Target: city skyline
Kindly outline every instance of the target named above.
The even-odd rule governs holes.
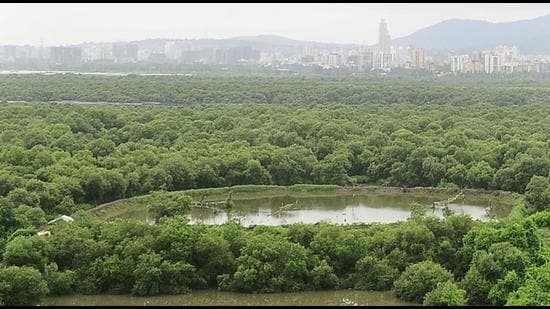
[[[364,72],[375,71],[387,73],[397,68],[427,70],[435,72],[466,73],[482,73],[490,74],[497,73],[534,72],[545,73],[550,72],[549,54],[536,56],[522,55],[515,45],[502,44],[478,50],[474,49],[468,52],[448,50],[444,53],[427,49],[421,45],[392,45],[390,27],[384,18],[378,24],[378,43],[373,46],[351,45],[318,45],[300,41],[298,45],[288,46],[284,44],[264,45],[260,42],[234,40],[213,42],[209,40],[188,41],[184,40],[165,40],[128,42],[90,43],[68,46],[32,46],[0,45],[0,65],[40,67],[49,66],[77,66],[84,63],[107,64],[133,63],[235,65],[257,65],[277,68],[287,65],[317,66],[323,69],[344,68],[349,69],[353,72]]]
[[[539,17],[550,13],[550,4],[339,4],[153,4],[134,4],[130,6],[122,4],[1,4],[0,9],[0,45],[70,45],[88,42],[104,42],[131,41],[154,38],[186,39],[209,38],[219,39],[240,36],[268,34],[282,36],[293,39],[328,43],[374,45],[378,40],[378,29],[376,22],[384,18],[389,25],[392,38],[398,38],[412,33],[417,30],[448,19],[465,19],[486,20],[492,22],[506,22]],[[491,15],[486,14],[487,8],[491,8]],[[133,14],[126,14],[130,7]]]

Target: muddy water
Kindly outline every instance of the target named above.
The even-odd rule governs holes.
[[[247,200],[236,200],[234,209],[230,212],[221,210],[203,209],[193,209],[190,214],[191,223],[200,222],[208,224],[221,224],[232,218],[238,219],[243,225],[280,225],[296,223],[315,223],[323,221],[340,224],[363,223],[389,223],[407,219],[410,215],[411,202],[416,202],[428,206],[433,200],[429,198],[412,198],[408,196],[352,195],[321,196],[305,197],[295,197],[287,195],[277,197],[259,198]],[[488,205],[471,204],[458,202],[449,204],[449,208],[457,214],[469,214],[475,219],[488,220],[489,218],[486,212]],[[442,217],[443,213],[442,209],[429,210],[427,214]]]
[[[165,305],[169,306],[186,305],[231,305],[250,306],[273,305],[319,306],[342,305],[412,305],[398,299],[390,292],[355,291],[351,290],[305,292],[294,293],[252,294],[212,291],[194,291],[188,294],[147,297],[134,297],[126,295],[77,295],[46,298],[41,305],[60,306],[143,306]]]
[[[236,219],[246,226],[253,225],[282,225],[296,223],[308,223],[327,222],[341,224],[364,223],[389,223],[407,219],[410,215],[411,203],[415,202],[425,206],[428,211],[427,215],[442,217],[444,211],[440,208],[433,210],[429,207],[433,201],[433,197],[421,197],[405,195],[364,195],[342,194],[340,195],[306,196],[295,196],[289,195],[266,197],[256,197],[236,199],[234,203],[235,207],[229,211],[221,209],[203,209],[193,208],[190,212],[189,217],[192,223],[221,224],[231,219]],[[489,220],[488,212],[489,206],[495,206],[491,212],[496,218],[501,218],[508,214],[510,208],[499,206],[496,200],[482,201],[457,201],[448,205],[455,214],[466,214],[483,221]],[[132,218],[152,222],[145,206],[131,205],[113,217],[120,218]]]

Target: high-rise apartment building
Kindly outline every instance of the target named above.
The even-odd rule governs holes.
[[[386,21],[382,19],[379,26],[379,35],[378,50],[378,54],[375,61],[375,68],[382,70],[387,70],[391,68],[393,64],[394,57],[392,53],[391,46],[391,40],[388,29]]]
[[[17,48],[13,45],[5,45],[4,47],[3,45],[0,51],[0,59],[8,62],[15,61],[17,53],[16,55]]]
[[[176,61],[181,59],[182,55],[182,51],[184,50],[181,42],[173,41],[168,41],[167,43],[166,41],[164,48],[164,52],[167,58],[173,61]]]
[[[226,64],[228,63],[227,58],[227,53],[225,49],[215,49],[214,52],[214,63],[217,64]]]
[[[451,71],[454,73],[462,72],[463,73],[471,73],[475,72],[475,67],[470,56],[466,54],[462,54],[464,55],[452,55],[450,59],[451,65]]]
[[[501,60],[500,56],[491,54],[484,54],[484,70],[486,74],[492,74],[500,71]]]
[[[340,54],[336,53],[330,53],[328,56],[328,65],[331,67],[336,67],[340,66],[342,62],[342,58]]]
[[[374,68],[374,58],[375,54],[373,50],[369,49],[360,52],[359,63],[360,69],[364,71],[368,71]]]
[[[384,19],[382,19],[379,26],[379,41],[378,48],[380,52],[387,53],[391,53],[391,41],[386,22]]]
[[[242,46],[230,48],[225,51],[225,64],[253,63],[259,61],[260,57],[260,51],[253,48],[249,46]]]
[[[473,63],[472,62],[471,58],[468,54],[464,54],[459,56],[460,57],[461,69],[460,71],[466,73],[473,73],[474,71]]]
[[[61,65],[72,65],[80,63],[82,55],[81,48],[77,47],[50,47],[50,57],[51,61],[55,64]]]
[[[136,62],[138,58],[138,52],[139,48],[137,44],[114,44],[113,47],[112,52],[114,60],[118,63],[131,62]]]
[[[423,69],[426,67],[425,62],[426,62],[425,57],[425,50],[422,48],[413,48],[411,51],[411,64],[413,68],[419,69]]]
[[[499,56],[502,62],[513,62],[518,60],[519,58],[519,51],[517,47],[515,46],[510,47],[508,46],[504,46],[500,45],[500,46],[495,47],[494,52],[497,56]]]
[[[456,55],[454,55],[450,57],[451,70],[454,74],[455,73],[461,72],[462,66],[461,60],[460,56]]]
[[[301,57],[301,60],[302,64],[307,65],[311,65],[315,60],[314,56],[310,55],[305,55]]]

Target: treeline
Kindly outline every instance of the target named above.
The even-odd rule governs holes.
[[[1,257],[5,267],[0,268],[0,302],[6,305],[38,303],[43,296],[77,293],[90,294],[130,294],[142,296],[183,293],[199,289],[215,289],[244,292],[295,292],[309,290],[346,289],[392,291],[403,300],[430,305],[548,305],[550,270],[548,257],[537,231],[537,223],[548,222],[548,214],[508,224],[475,222],[468,216],[451,215],[443,219],[427,217],[417,208],[405,222],[359,226],[293,224],[288,226],[246,228],[234,222],[217,226],[189,225],[184,217],[163,218],[157,226],[130,220],[107,223],[92,218],[84,212],[77,213],[74,223],[62,222],[51,227],[52,237],[37,237],[32,230],[22,230],[10,238]]]
[[[487,103],[501,106],[549,103],[550,88],[545,80],[520,79],[501,80],[484,77],[480,79],[421,77],[408,76],[402,77],[387,77],[373,76],[351,77],[335,76],[329,77],[304,75],[298,76],[278,76],[274,74],[262,76],[251,76],[247,74],[236,74],[225,76],[198,75],[194,76],[96,76],[68,74],[58,75],[0,75],[0,101],[22,100],[27,101],[50,101],[63,100],[125,102],[158,102],[177,105],[210,104],[241,104],[252,103],[275,104],[330,104],[335,103],[351,105],[372,104],[388,104],[409,103],[414,105],[437,104],[446,104],[460,106],[468,106],[479,103]]]
[[[175,108],[167,107],[139,107],[83,106],[52,104],[1,104],[0,109],[0,196],[23,213],[30,212],[39,217],[30,221],[43,222],[40,209],[47,214],[68,214],[82,207],[159,190],[175,191],[189,189],[254,184],[290,185],[304,183],[348,185],[360,183],[412,187],[418,186],[433,187],[437,186],[494,189],[524,193],[526,188],[532,188],[534,209],[544,210],[549,206],[550,186],[547,179],[550,168],[550,109],[533,106],[496,107],[487,104],[464,107],[445,105],[416,106],[407,104],[388,106],[375,105],[361,106],[330,105],[326,106],[284,105],[216,105]]]
[[[105,73],[119,73],[121,72],[135,74],[196,74],[207,75],[213,77],[219,77],[236,75],[257,76],[291,76],[295,74],[301,74],[320,77],[327,76],[351,76],[354,71],[348,68],[342,68],[324,69],[320,66],[284,65],[277,67],[267,67],[256,65],[228,65],[206,64],[161,63],[144,62],[130,63],[118,63],[95,61],[97,62],[89,62],[76,65],[65,65],[38,63],[35,61],[19,61],[16,63],[0,63],[0,70],[4,70],[11,71],[15,70],[48,71],[60,71],[78,73],[98,72]],[[424,76],[432,76],[433,73],[425,71],[415,73]],[[360,74],[374,76],[379,75],[379,72],[366,72]],[[403,76],[403,72],[396,75]]]

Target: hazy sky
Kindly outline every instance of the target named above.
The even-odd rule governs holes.
[[[550,4],[497,4],[493,3],[481,4],[448,3],[434,4],[293,4],[289,3],[267,4],[122,4],[0,4],[0,44],[38,44],[42,41],[44,45],[71,44],[89,41],[104,41],[135,40],[149,38],[223,38],[243,35],[274,34],[296,39],[324,42],[374,44],[377,40],[378,24],[381,18],[386,18],[392,39],[409,34],[421,28],[451,18],[476,19],[501,22],[535,18],[550,13]]]

